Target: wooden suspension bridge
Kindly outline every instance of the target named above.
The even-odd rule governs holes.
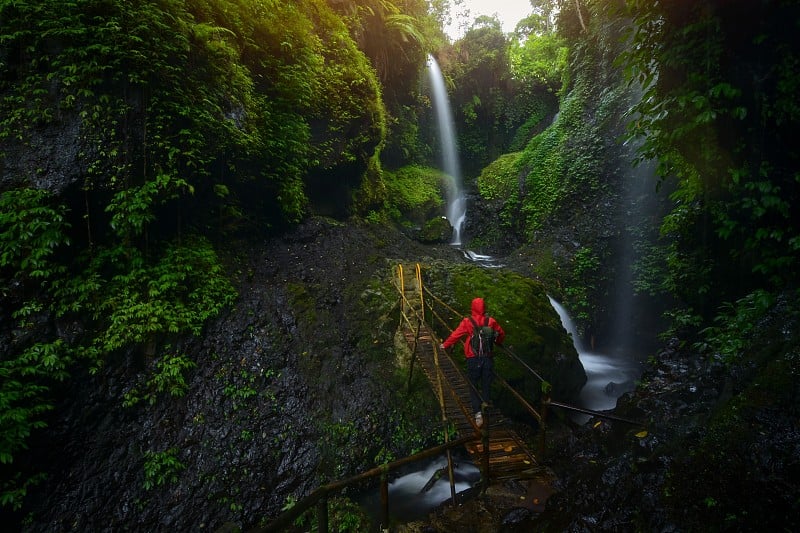
[[[434,319],[445,329],[451,329],[429,303],[431,299],[454,316],[460,315],[424,287],[419,263],[408,268],[399,263],[393,280],[399,294],[402,322],[400,327],[409,347],[409,384],[416,365],[420,367],[430,383],[439,403],[446,443],[408,457],[376,467],[360,474],[319,487],[265,527],[252,531],[282,531],[288,528],[297,517],[317,505],[318,532],[328,532],[328,497],[352,485],[379,477],[382,506],[382,527],[389,524],[389,474],[420,460],[447,455],[452,502],[456,502],[451,451],[464,446],[472,461],[481,469],[481,487],[485,490],[492,481],[509,479],[528,480],[529,493],[517,505],[543,510],[543,502],[530,495],[550,496],[555,474],[538,460],[535,454],[498,409],[484,404],[484,421],[481,427],[477,426],[472,415],[469,398],[471,385],[458,363],[443,350],[439,349],[440,341],[430,323]],[[552,401],[547,393],[549,386],[539,374],[509,350],[503,348],[503,352],[542,382],[542,401],[538,410],[531,406],[525,397],[508,384],[501,376],[495,374],[495,381],[507,389],[538,422],[539,452],[543,454],[546,431],[546,416],[548,407],[553,406],[638,425],[639,423],[611,415]],[[451,427],[456,435],[451,436]]]
[[[484,424],[480,428],[476,425],[471,411],[469,399],[472,386],[461,368],[451,356],[439,348],[440,341],[426,320],[425,290],[423,285],[420,267],[417,263],[412,270],[398,265],[396,281],[402,304],[402,330],[411,351],[409,379],[416,363],[423,370],[439,400],[443,423],[453,426],[458,437],[481,435],[480,441],[470,442],[465,446],[474,463],[486,474],[490,471],[492,479],[519,479],[541,474],[541,469],[534,454],[500,411],[490,405],[483,408]],[[542,414],[528,405],[529,409],[540,424],[544,423]],[[427,293],[428,297],[435,298],[432,294]]]

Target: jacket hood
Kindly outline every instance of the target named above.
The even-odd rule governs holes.
[[[472,315],[484,316],[486,309],[485,303],[483,298],[478,297],[473,299],[471,306],[471,311]]]

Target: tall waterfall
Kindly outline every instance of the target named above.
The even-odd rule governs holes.
[[[655,242],[658,235],[658,215],[661,211],[655,191],[655,163],[647,161],[636,167],[632,165],[625,171],[622,181],[622,196],[625,207],[619,218],[619,237],[613,254],[616,258],[615,273],[613,279],[613,300],[609,302],[609,311],[612,318],[608,332],[607,349],[623,357],[644,358],[642,351],[646,351],[655,339],[653,332],[659,330],[655,325],[660,314],[653,306],[646,295],[637,295],[634,286],[634,265],[641,257],[642,252],[650,243]]]
[[[620,182],[620,210],[617,216],[618,233],[613,252],[614,261],[611,293],[615,297],[608,302],[608,324],[604,325],[605,337],[599,344],[603,350],[621,357],[633,358],[642,361],[659,345],[655,334],[666,327],[662,317],[667,302],[662,298],[655,298],[642,291],[636,291],[635,282],[637,275],[636,266],[643,258],[650,247],[659,241],[661,220],[670,210],[669,192],[671,181],[658,182],[655,161],[648,160],[635,164],[636,155],[644,139],[629,139],[623,146]],[[630,95],[630,107],[640,101],[643,96],[641,89],[634,87]],[[660,193],[656,186],[660,182]]]
[[[446,214],[448,220],[454,229],[453,237],[450,244],[461,245],[461,233],[466,213],[466,201],[462,187],[460,164],[456,144],[455,127],[451,111],[449,100],[442,73],[436,60],[429,54],[427,63],[429,77],[432,89],[433,104],[437,117],[443,163],[443,170],[451,179],[446,196],[447,205]]]

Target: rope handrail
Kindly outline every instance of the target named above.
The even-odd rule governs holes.
[[[472,425],[476,431],[479,429],[470,414],[470,410],[463,403],[451,383],[446,379],[442,379],[447,385],[447,390],[451,399],[455,401],[459,408]],[[434,342],[433,348],[438,356],[439,351],[438,346],[441,341],[423,319],[414,307],[410,303],[403,293],[401,295],[402,301],[406,303],[416,319],[425,326],[425,330]],[[467,384],[474,389],[474,385],[468,380],[461,369],[449,353],[442,351],[456,372],[458,372]],[[400,314],[411,329],[415,327],[411,320],[403,310]],[[436,368],[439,378],[445,378],[442,374],[441,368],[438,364]]]
[[[495,373],[494,376],[497,381],[512,393],[519,403],[530,412],[533,417],[538,421],[536,422],[542,423],[543,418],[539,412],[535,410],[521,394],[515,389],[501,376]]]
[[[509,348],[500,344],[499,348],[506,354],[513,359],[527,370],[534,376],[542,382],[546,381],[543,377],[534,370],[523,360],[517,355]]]
[[[555,401],[549,401],[548,404],[553,406],[600,417],[618,421],[637,426],[645,426],[644,422],[629,419],[597,411],[574,406]]]
[[[455,316],[461,316],[463,315],[453,308],[430,291],[427,286],[423,286],[423,291],[428,294],[428,296],[451,312]],[[437,313],[437,319],[438,317],[444,327],[448,327],[448,325]],[[428,306],[432,309],[432,306]]]

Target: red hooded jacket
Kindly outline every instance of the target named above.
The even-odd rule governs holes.
[[[464,317],[457,327],[443,343],[445,349],[449,348],[462,338],[471,336],[474,328],[468,317]],[[471,306],[471,317],[480,326],[484,325],[485,321],[485,314],[486,306],[483,298],[473,298]],[[490,317],[488,325],[494,329],[498,334],[495,340],[495,344],[502,345],[506,333],[494,318]],[[469,358],[476,357],[472,351],[470,342],[464,342],[465,357]]]

